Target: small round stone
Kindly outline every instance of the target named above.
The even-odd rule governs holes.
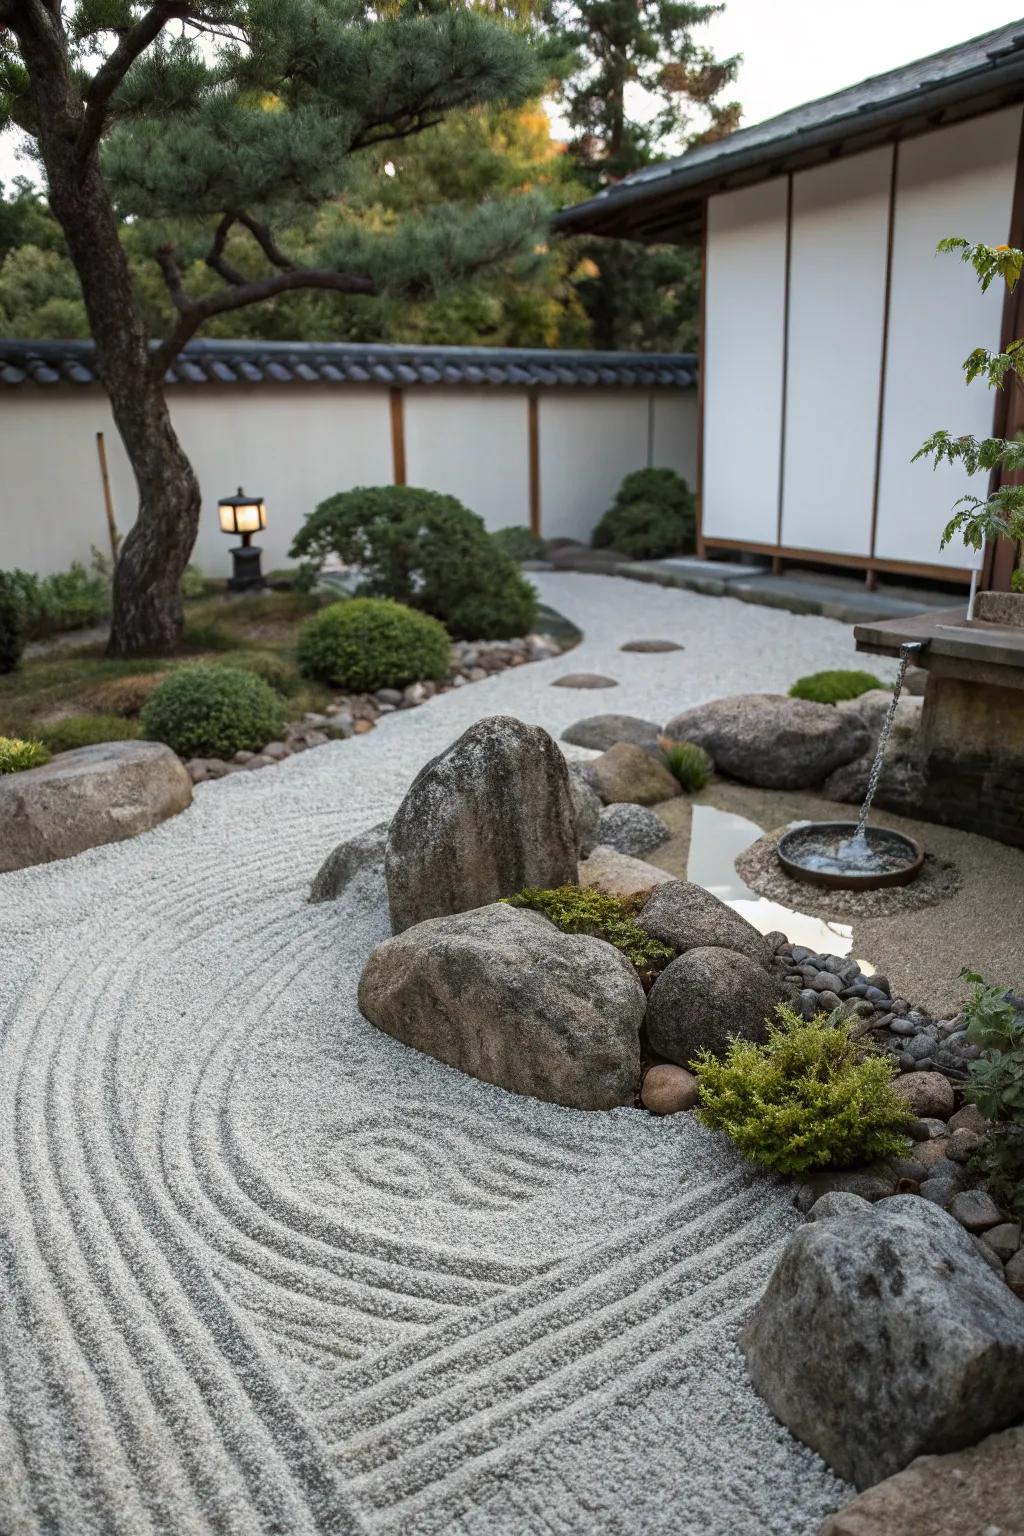
[[[556,687],[588,690],[613,688],[619,685],[616,680],[597,674],[581,673],[579,674],[567,674],[553,681],[551,686]]]
[[[965,1127],[950,1132],[946,1148],[946,1155],[955,1162],[962,1164],[967,1162],[970,1157],[982,1144],[984,1139],[982,1135]]]
[[[954,1197],[949,1206],[950,1214],[968,1230],[974,1232],[981,1232],[1000,1223],[1001,1213],[992,1198],[984,1191],[972,1189],[961,1191]]]
[[[895,1091],[906,1099],[918,1116],[947,1120],[954,1110],[955,1102],[953,1087],[947,1078],[941,1073],[927,1070],[910,1072],[896,1079],[893,1085]]]
[[[669,1115],[688,1110],[696,1104],[698,1095],[698,1085],[696,1077],[685,1069],[673,1064],[659,1064],[650,1068],[644,1076],[641,1091],[641,1101],[645,1108],[658,1115]]]

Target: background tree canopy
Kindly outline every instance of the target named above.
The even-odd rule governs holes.
[[[499,0],[469,8],[543,41],[536,100],[521,106],[483,105],[453,110],[420,132],[367,147],[348,161],[344,188],[319,195],[313,175],[291,191],[285,222],[274,229],[279,246],[299,265],[314,265],[325,248],[343,252],[397,231],[403,220],[446,208],[477,209],[484,200],[530,194],[542,212],[583,198],[641,166],[736,126],[738,106],[719,99],[735,76],[736,60],[717,61],[694,37],[719,6],[674,3],[670,0]],[[700,268],[695,253],[670,246],[651,248],[604,240],[547,242],[541,237],[518,260],[465,276],[437,293],[384,293],[370,303],[362,296],[303,288],[206,319],[202,335],[253,339],[391,341],[480,345],[684,349],[695,346]],[[196,84],[196,52],[175,37],[138,64],[116,98],[126,124],[145,106],[147,116],[119,138],[116,121],[104,161],[116,189],[115,209],[142,318],[149,335],[166,336],[175,324],[175,308],[155,254],[173,246],[185,291],[199,298],[217,293],[223,281],[206,263],[210,220],[197,220],[204,174],[221,182],[229,157],[289,160],[289,139],[272,96],[260,95],[265,131],[256,147],[248,141],[253,113],[247,112],[244,155],[223,112],[223,158],[211,167],[209,125],[168,138],[159,114],[148,121],[153,101],[174,104]],[[0,334],[28,338],[84,338],[91,334],[78,278],[59,225],[29,181],[0,188]],[[265,256],[244,225],[235,225],[224,240],[225,267],[253,279],[266,270]],[[569,144],[556,142],[542,96],[553,102],[570,130]],[[386,13],[453,10],[445,3],[380,8]],[[254,82],[266,77],[266,57],[249,67]],[[115,0],[96,0],[81,13],[109,11]],[[260,194],[279,203],[279,190],[261,185]],[[181,217],[167,217],[168,202],[177,202]]]

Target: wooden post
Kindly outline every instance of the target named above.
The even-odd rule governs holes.
[[[120,540],[120,536],[117,529],[110,484],[104,436],[103,431],[97,431],[96,438],[107,524],[112,556],[116,564]]]
[[[406,462],[404,416],[404,396],[401,388],[391,388],[390,393],[390,419],[393,465],[393,484],[398,485],[406,485]]]
[[[532,389],[528,395],[528,444],[529,488],[529,524],[531,533],[539,537],[541,530],[541,498],[539,444],[539,405],[538,392]]]

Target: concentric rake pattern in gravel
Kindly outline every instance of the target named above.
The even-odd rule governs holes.
[[[9,877],[0,884],[0,1521],[4,1536],[68,1536],[456,1532],[501,1536],[602,1531],[809,1536],[846,1493],[814,1456],[783,1433],[748,1386],[734,1337],[795,1219],[783,1196],[687,1117],[662,1122],[631,1111],[585,1115],[510,1096],[417,1055],[370,1028],[355,1008],[356,979],[386,917],[357,883],[340,903],[306,904],[306,883],[333,842],[389,814],[419,765],[482,714],[523,709],[515,673],[386,722],[370,736],[289,761],[275,774],[201,787],[191,811],[138,840]],[[722,604],[639,588],[648,624],[699,610],[702,635]],[[627,610],[601,641],[610,650],[637,628]],[[537,663],[530,696],[560,697],[545,685],[553,663]],[[565,600],[587,578],[559,578]]]

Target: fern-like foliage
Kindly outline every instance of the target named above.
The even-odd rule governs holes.
[[[1020,278],[1024,265],[1024,251],[1008,245],[990,246],[983,243],[973,243],[962,236],[945,238],[938,243],[937,249],[939,253],[958,252],[963,262],[973,267],[981,283],[982,291],[986,291],[996,278],[1002,278],[1012,292]]]

